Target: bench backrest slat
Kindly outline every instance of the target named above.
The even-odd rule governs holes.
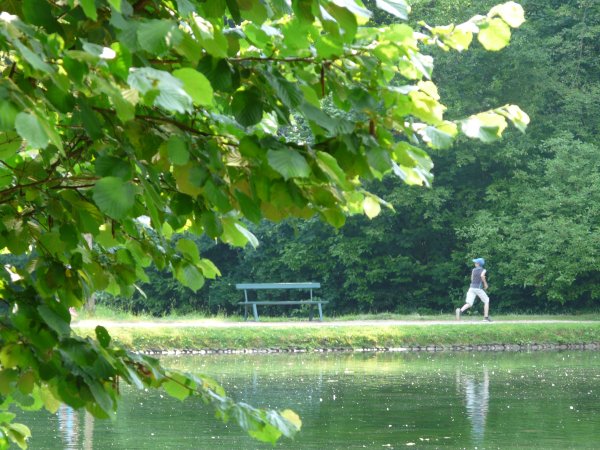
[[[242,283],[236,284],[236,289],[240,290],[244,289],[245,290],[272,289],[315,289],[320,288],[320,283],[310,282],[300,282],[296,283]]]

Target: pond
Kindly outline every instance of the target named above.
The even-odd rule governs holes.
[[[232,397],[255,405],[279,409],[291,408],[302,417],[303,429],[294,441],[283,440],[274,447],[287,449],[486,448],[591,448],[597,446],[600,427],[600,353],[588,351],[513,353],[425,353],[220,355],[196,357],[165,358],[166,365],[208,375],[220,381]],[[32,429],[31,449],[266,449],[272,446],[252,440],[235,425],[218,423],[199,401],[180,402],[155,392],[142,392],[126,387],[116,422],[96,420],[88,414],[63,407],[57,414],[27,413],[22,418]]]

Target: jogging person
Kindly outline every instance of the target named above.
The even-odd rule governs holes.
[[[486,270],[484,269],[485,261],[483,258],[477,258],[472,260],[475,266],[476,267],[472,270],[471,279],[471,283],[466,296],[466,301],[462,308],[456,308],[456,319],[460,320],[461,315],[464,311],[473,306],[476,295],[484,304],[484,321],[490,322],[492,321],[489,317],[489,297],[485,291],[488,287],[486,276]]]

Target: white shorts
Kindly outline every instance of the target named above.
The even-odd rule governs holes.
[[[471,287],[468,291],[466,297],[466,303],[472,306],[474,302],[476,296],[480,298],[481,301],[485,304],[489,303],[489,298],[485,291],[482,289],[477,288],[473,288]]]

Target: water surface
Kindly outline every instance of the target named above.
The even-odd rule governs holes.
[[[255,405],[279,409],[291,408],[301,416],[304,428],[294,441],[283,440],[274,448],[291,449],[483,448],[600,448],[600,352],[568,351],[563,352],[514,353],[322,354],[221,355],[164,359],[167,365],[213,377],[220,381],[232,397]],[[250,439],[234,424],[225,425],[217,421],[199,400],[181,402],[155,392],[142,392],[126,387],[116,422],[94,420],[90,415],[63,408],[55,415],[44,413],[27,414],[23,419],[32,429],[31,449],[250,449],[273,448]]]

